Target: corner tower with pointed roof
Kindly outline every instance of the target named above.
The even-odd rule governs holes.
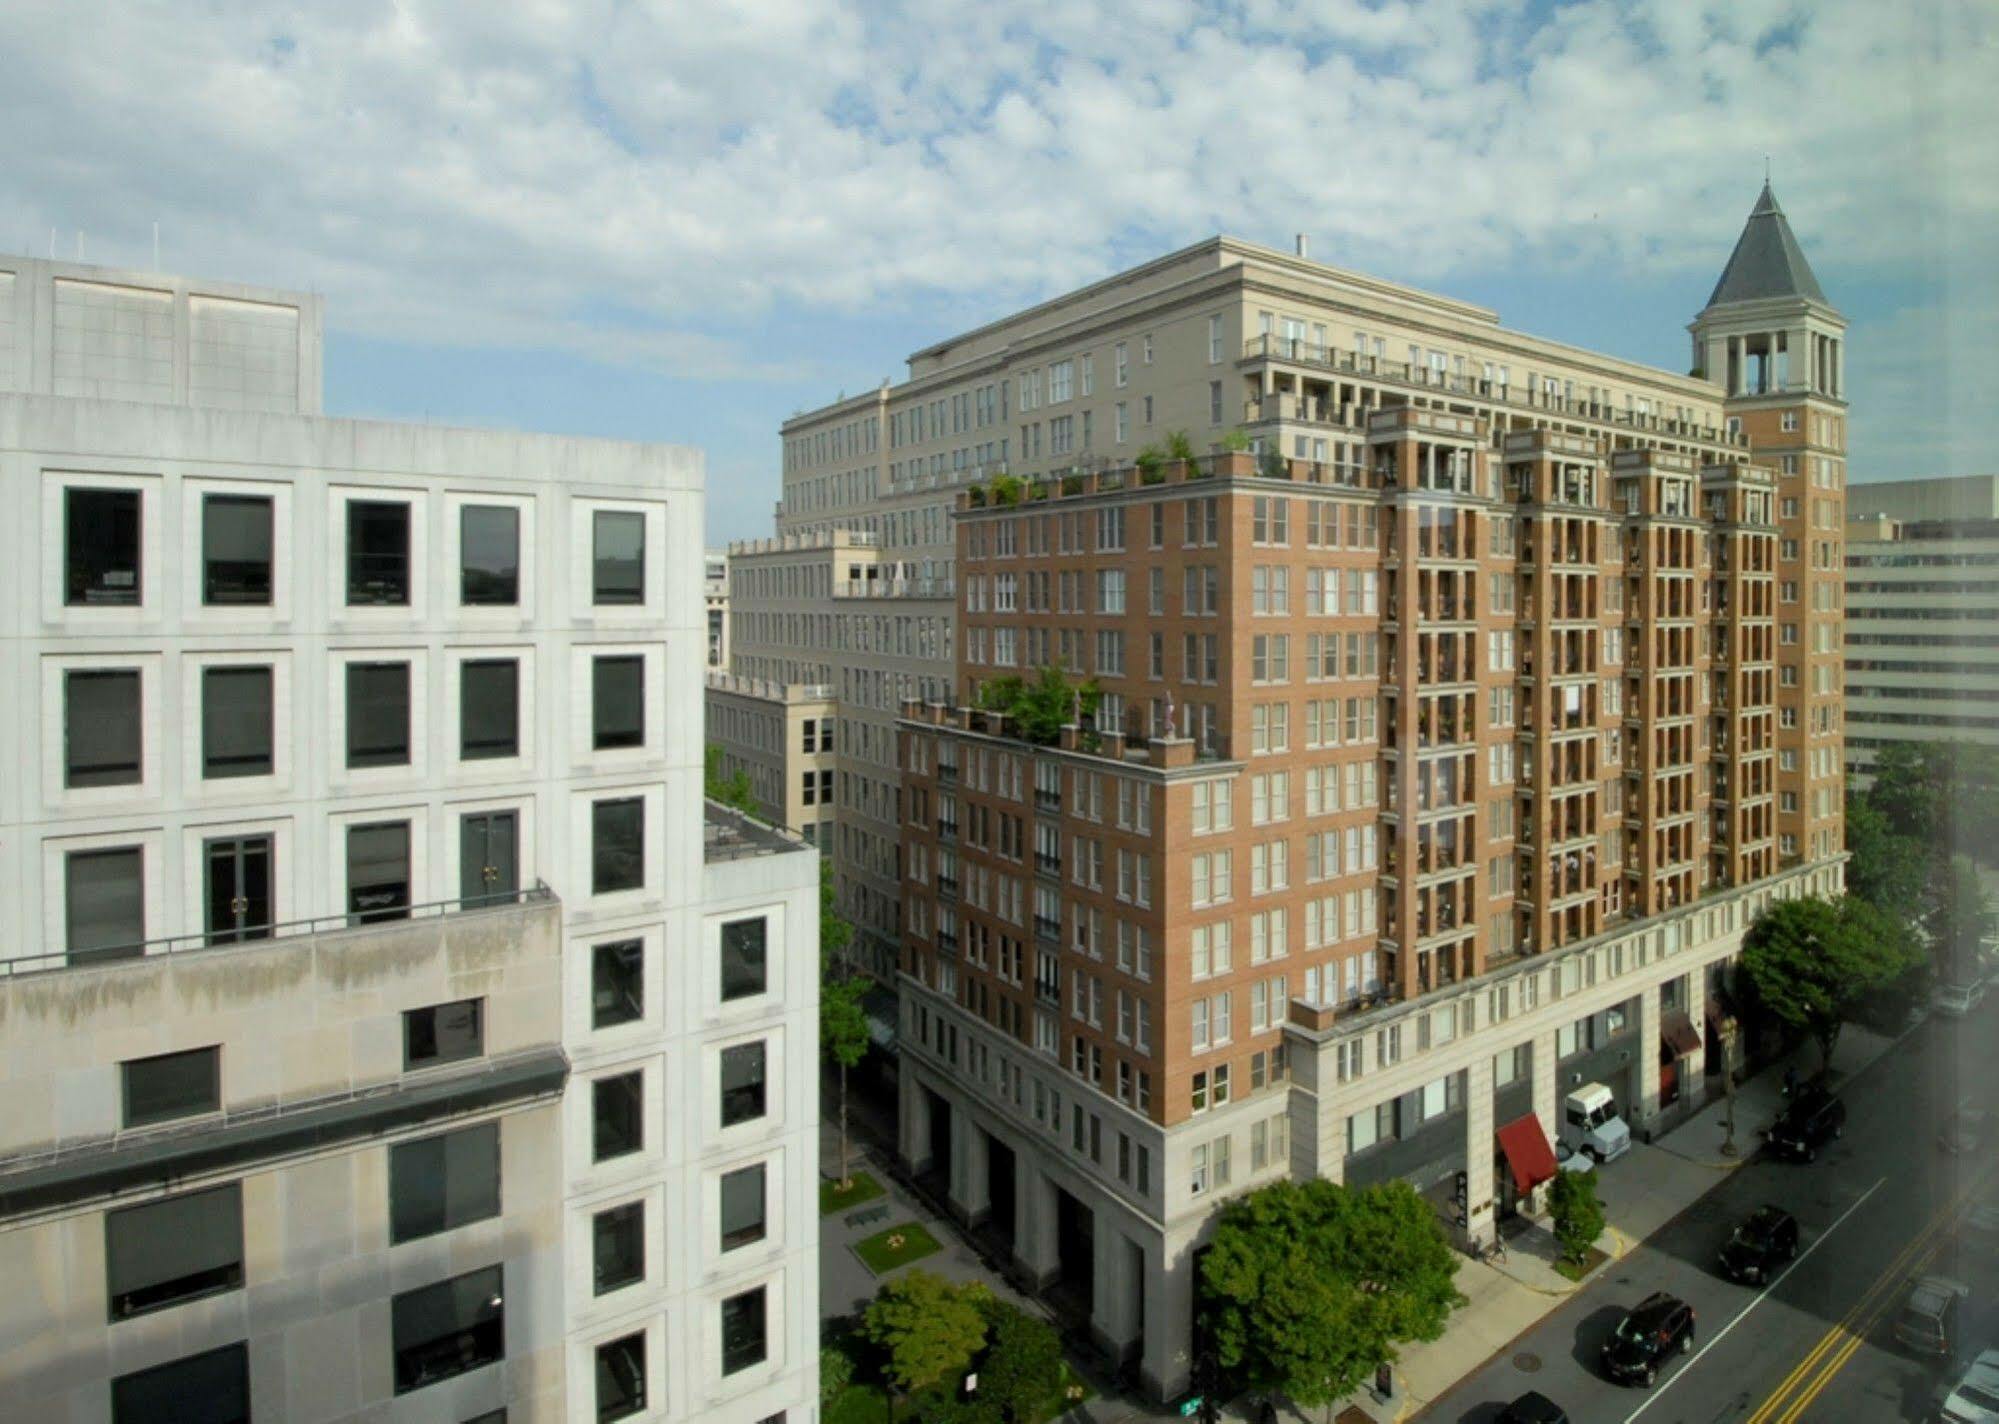
[[[1750,442],[1753,462],[1771,469],[1777,486],[1777,786],[1779,865],[1830,858],[1843,850],[1843,536],[1847,405],[1844,374],[1845,319],[1826,297],[1767,180],[1705,308],[1692,323],[1694,374],[1722,386],[1728,419]]]

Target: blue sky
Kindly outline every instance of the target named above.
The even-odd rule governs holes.
[[[90,260],[147,266],[155,220],[168,269],[323,291],[328,301],[327,408],[340,413],[684,441],[709,451],[711,538],[767,533],[783,417],[901,373],[909,350],[1219,230],[1282,247],[1305,230],[1316,257],[1478,301],[1525,330],[1684,370],[1685,324],[1704,301],[1760,186],[1764,163],[1829,296],[1848,314],[1854,479],[1999,469],[1999,187],[1998,12],[1983,6],[1758,0],[1586,0],[1528,5],[1347,0],[1133,0],[1113,11],[1035,0],[976,7],[943,0],[529,0],[503,7],[393,0],[301,9],[219,0],[196,9],[104,0],[0,6],[0,106],[13,142],[0,176],[0,246],[72,257],[81,230]]]

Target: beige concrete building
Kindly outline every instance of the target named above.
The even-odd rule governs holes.
[[[834,821],[835,736],[838,704],[830,684],[779,683],[711,671],[708,679],[706,713],[709,741],[720,748],[721,774],[747,773],[756,798],[772,819],[801,835],[811,845],[830,843]]]
[[[1491,312],[1222,238],[919,353],[909,386],[878,393],[888,475],[981,427],[991,385],[1013,446],[1008,477],[965,483],[954,511],[960,634],[951,699],[903,705],[902,1150],[1035,1286],[1166,1396],[1184,1388],[1191,1354],[1191,1257],[1228,1194],[1286,1174],[1415,1182],[1472,1241],[1522,1205],[1494,1138],[1505,1122],[1557,1135],[1567,1088],[1600,1081],[1632,1124],[1664,1127],[1701,1099],[1740,935],[1772,896],[1836,891],[1841,881],[1838,681],[1815,651],[1839,622],[1839,598],[1815,591],[1838,565],[1841,331],[1766,189],[1694,334],[1718,380],[1663,373],[1501,329]],[[1054,746],[1029,746],[998,716],[963,711],[986,682],[1053,664],[1094,677],[1104,701]],[[813,475],[827,435],[795,424],[801,505],[866,493],[852,470]],[[825,458],[876,457],[866,439],[841,436]],[[1790,573],[1803,608],[1785,611],[1778,581]],[[1159,448],[1177,430],[1194,458]]]
[[[728,604],[729,588],[727,550],[708,549],[704,555],[704,587],[707,629],[707,667],[712,670],[726,670],[729,664],[728,649]]]

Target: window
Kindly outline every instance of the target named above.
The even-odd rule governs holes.
[[[67,952],[73,963],[139,955],[145,938],[143,851],[137,846],[69,853],[65,861],[67,936]]]
[[[636,1021],[643,1016],[643,942],[637,938],[593,946],[592,954],[592,1028],[602,1029]]]
[[[636,1200],[598,1212],[592,1218],[593,1255],[593,1293],[598,1297],[641,1281],[645,1274],[644,1203]]]
[[[462,760],[511,758],[519,756],[519,662],[514,659],[481,659],[462,662],[460,698],[461,743],[460,755]]]
[[[250,1424],[247,1345],[241,1342],[115,1378],[111,1382],[111,1424],[156,1424],[160,1421],[199,1420],[203,1424]]]
[[[129,1129],[219,1110],[219,1048],[212,1046],[127,1061],[120,1066],[123,1089],[123,1125]]]
[[[410,565],[411,506],[404,502],[354,501],[347,504],[347,603],[351,606],[409,606],[411,573]]]
[[[592,893],[600,895],[641,888],[644,883],[644,849],[643,798],[634,797],[599,801],[592,806]]]
[[[602,750],[643,746],[644,740],[644,658],[639,655],[599,656],[593,659],[593,749]]]
[[[720,1106],[721,1126],[725,1128],[763,1117],[766,1111],[766,1045],[760,1041],[724,1048],[720,1055],[721,1079]]]
[[[65,787],[78,788],[137,784],[142,780],[141,675],[137,669],[71,670],[65,674]]]
[[[105,1213],[105,1246],[110,1321],[118,1321],[243,1286],[241,1186],[235,1183]]]
[[[66,602],[70,606],[137,605],[140,601],[140,548],[141,498],[139,491],[79,488],[65,490]]]
[[[273,671],[269,666],[209,667],[202,671],[202,761],[204,778],[217,779],[271,775],[274,769],[273,734]]]
[[[389,1188],[392,1244],[399,1244],[500,1215],[500,1147],[498,1123],[487,1123],[391,1146],[389,1154]]]
[[[404,1063],[406,1069],[430,1067],[483,1055],[483,1000],[477,997],[404,1011]]]
[[[273,600],[273,502],[269,497],[208,495],[202,501],[203,570],[203,603],[210,606],[269,606]]]
[[[593,523],[593,603],[597,605],[638,605],[644,603],[645,591],[644,542],[645,538],[645,515],[637,512],[597,511]]]
[[[504,1359],[504,1270],[497,1264],[392,1297],[392,1337],[396,1394],[402,1394],[492,1364]]]
[[[399,821],[349,826],[347,841],[347,869],[349,912],[363,923],[407,917],[410,901],[410,834],[408,821]]]
[[[410,664],[406,662],[353,662],[346,666],[347,767],[366,768],[409,764],[411,759],[410,718]]]
[[[508,506],[466,505],[461,511],[460,532],[461,604],[467,606],[509,606],[519,603],[519,567],[520,561],[519,510]]]
[[[725,1299],[721,1304],[722,1326],[722,1373],[726,1376],[761,1363],[767,1358],[766,1288],[759,1287]]]
[[[643,1412],[647,1407],[645,1349],[646,1335],[641,1331],[599,1346],[596,1351],[596,1417],[600,1424],[626,1418]]]
[[[720,1184],[721,1250],[726,1252],[764,1239],[766,1234],[766,1167],[760,1163],[722,1174]]]
[[[644,1145],[643,1110],[643,1072],[633,1071],[596,1080],[592,1083],[593,1129],[593,1162],[602,1162],[641,1151]]]
[[[721,927],[721,997],[724,1002],[765,993],[768,987],[767,920],[761,917],[728,922]]]

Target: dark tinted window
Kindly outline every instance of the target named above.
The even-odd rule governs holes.
[[[460,544],[462,605],[513,605],[519,601],[519,510],[504,506],[465,506],[461,512]]]
[[[71,670],[65,674],[65,785],[74,788],[137,784],[142,777],[141,678],[138,669]]]
[[[112,1424],[250,1424],[249,1375],[246,1344],[238,1343],[112,1379]]]
[[[629,1417],[645,1411],[646,1402],[645,1334],[641,1331],[600,1346],[596,1353],[597,1418],[600,1424]]]
[[[203,500],[203,602],[209,605],[266,606],[272,604],[273,576],[273,502],[269,497],[208,495]]]
[[[127,957],[139,954],[145,937],[143,854],[138,846],[69,853],[65,863],[67,930],[67,948],[72,960]]]
[[[725,1127],[762,1117],[765,1112],[766,1050],[762,1041],[725,1048],[721,1052],[721,1125]]]
[[[347,506],[347,600],[350,605],[376,605],[407,606],[410,601],[410,505],[400,502],[350,501]]]
[[[644,742],[644,658],[638,655],[597,657],[593,659],[593,748],[599,750],[642,746]]]
[[[642,1202],[631,1202],[596,1213],[593,1219],[593,1272],[594,1294],[602,1295],[640,1281],[644,1275],[644,1206]]]
[[[346,666],[347,764],[352,769],[409,764],[410,760],[410,665],[406,662],[354,662]]]
[[[601,1029],[635,1021],[643,1016],[643,942],[633,939],[593,946],[592,955],[592,1000],[593,1028]]]
[[[141,497],[138,491],[69,488],[65,493],[66,600],[69,605],[136,605],[140,600],[140,557]]]
[[[405,1068],[433,1066],[478,1056],[483,1052],[483,1000],[474,998],[404,1011]]]
[[[519,663],[514,659],[465,661],[461,666],[461,758],[467,760],[519,756]]]
[[[767,920],[759,917],[724,923],[721,932],[721,997],[725,1001],[761,994],[767,990]]]
[[[765,1305],[765,1289],[759,1287],[724,1300],[721,1305],[722,1319],[722,1373],[728,1375],[763,1362],[767,1356]]]
[[[640,1071],[594,1081],[593,1086],[593,1161],[599,1162],[636,1152],[643,1148],[643,1076]]]
[[[720,1180],[721,1249],[727,1251],[762,1240],[766,1234],[765,1209],[766,1168],[760,1163],[752,1166],[725,1173]]]
[[[241,1186],[233,1184],[109,1212],[105,1216],[105,1245],[111,1320],[116,1321],[240,1287],[243,1283]]]
[[[594,514],[593,537],[593,603],[600,605],[631,605],[643,603],[645,586],[644,547],[646,518],[642,513],[599,511]]]
[[[401,1243],[497,1216],[500,1211],[500,1148],[498,1123],[488,1123],[392,1146],[389,1155],[389,1181],[392,1243]]]
[[[124,1106],[123,1125],[130,1128],[219,1110],[219,1048],[213,1046],[127,1061],[121,1065]]]
[[[273,673],[270,667],[221,667],[202,670],[203,743],[203,775],[208,778],[220,778],[270,775],[274,768],[273,737]]]
[[[407,917],[410,902],[410,834],[408,821],[400,821],[349,826],[347,839],[349,910],[363,922]]]
[[[504,1269],[497,1265],[400,1294],[392,1298],[392,1328],[396,1393],[401,1394],[491,1364],[504,1358]]]
[[[592,810],[592,845],[593,893],[599,895],[643,887],[644,869],[643,798],[621,798],[594,802]]]

